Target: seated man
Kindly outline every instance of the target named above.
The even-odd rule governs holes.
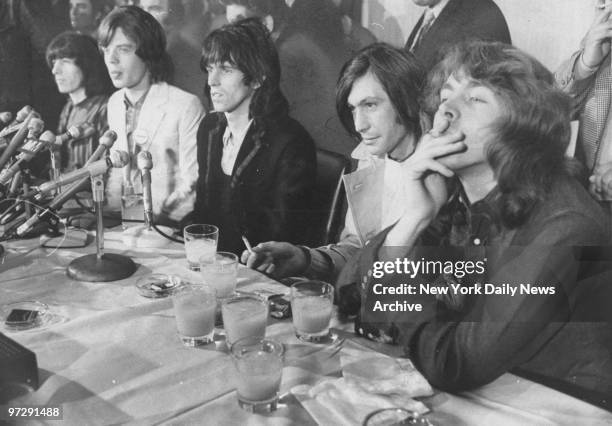
[[[397,182],[401,179],[402,162],[413,152],[416,142],[429,126],[429,121],[421,111],[419,100],[424,80],[424,73],[411,54],[385,44],[379,43],[363,49],[345,65],[337,85],[336,98],[337,112],[346,130],[361,142],[353,152],[351,156],[359,161],[357,171],[345,176],[344,181],[349,206],[345,221],[345,227],[337,244],[311,249],[282,242],[265,242],[253,248],[253,253],[243,252],[243,260],[249,266],[272,274],[278,278],[301,275],[333,282],[347,261],[367,240],[395,222],[402,216],[407,200],[404,193],[398,190]]]
[[[570,172],[563,154],[569,141],[569,102],[554,86],[552,75],[537,61],[513,47],[497,43],[476,42],[459,45],[433,70],[428,93],[430,102],[437,107],[433,130],[423,137],[412,156],[405,161],[403,185],[411,195],[409,208],[397,223],[373,239],[343,273],[340,282],[357,284],[362,301],[355,331],[370,337],[401,344],[415,365],[434,386],[447,391],[462,391],[481,386],[510,371],[603,405],[612,391],[612,370],[609,363],[612,344],[609,316],[609,282],[580,281],[574,247],[605,244],[608,225],[604,213]],[[448,199],[444,178],[456,175],[463,189],[452,197],[452,221],[442,221],[439,212]],[[426,283],[441,289],[438,300]]]
[[[107,102],[112,89],[112,85],[95,40],[86,35],[72,32],[67,32],[59,35],[52,40],[47,49],[46,58],[56,82],[59,92],[69,97],[61,113],[57,130],[57,134],[64,134],[70,127],[88,123],[94,127],[95,131],[91,137],[69,141],[61,147],[61,172],[68,172],[83,166],[96,148],[100,137],[108,129],[107,114]]]
[[[207,70],[210,95],[215,112],[208,115],[202,122],[198,131],[198,153],[199,175],[193,221],[217,225],[220,230],[218,249],[238,253],[245,247],[240,236],[245,236],[254,244],[271,239],[277,239],[298,242],[304,239],[305,222],[315,181],[316,163],[314,143],[305,129],[288,115],[288,102],[279,88],[280,70],[277,52],[266,29],[259,20],[253,18],[230,24],[212,32],[204,41],[201,66]]]
[[[150,14],[135,6],[117,7],[105,17],[99,28],[99,43],[112,82],[118,90],[110,98],[108,104],[108,127],[119,135],[113,148],[128,151],[132,162],[121,170],[110,170],[107,188],[107,196],[110,209],[118,210],[122,185],[140,188],[140,172],[135,161],[140,150],[147,150],[152,154],[153,166],[151,171],[153,212],[158,223],[175,225],[194,208],[195,184],[197,179],[196,140],[197,129],[203,115],[203,108],[197,97],[166,83],[171,63],[166,51],[166,40],[162,27]]]

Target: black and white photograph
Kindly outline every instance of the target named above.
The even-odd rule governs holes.
[[[0,425],[102,425],[539,426],[612,426],[612,0],[0,0]]]

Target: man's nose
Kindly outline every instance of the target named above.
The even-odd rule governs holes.
[[[442,114],[447,120],[452,121],[456,120],[460,116],[458,104],[458,100],[455,98],[449,98],[440,104],[438,112]]]
[[[104,51],[104,57],[106,62],[114,64],[118,63],[118,57],[115,49],[106,48],[108,49]]]
[[[52,66],[51,70],[53,75],[59,74],[60,70],[60,66],[59,61],[55,61]]]
[[[211,69],[208,73],[208,85],[211,86],[215,86],[219,84],[219,70]]]
[[[353,117],[355,128],[355,129],[358,133],[362,133],[366,132],[369,128],[369,120],[367,119],[367,115],[358,108],[356,108],[353,113]]]

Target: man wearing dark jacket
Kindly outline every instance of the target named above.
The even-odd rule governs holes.
[[[471,39],[476,39],[501,42],[511,44],[511,39],[506,21],[498,6],[491,0],[413,0],[416,5],[426,7],[425,11],[412,31],[404,48],[410,51],[419,59],[426,70],[430,70],[441,58],[444,50],[451,44]]]
[[[315,180],[316,159],[313,141],[301,125],[288,116],[288,104],[279,87],[280,68],[276,51],[268,32],[258,19],[248,19],[238,23],[225,26],[211,33],[205,40],[201,65],[207,71],[210,97],[215,110],[202,121],[198,133],[198,153],[199,175],[193,221],[217,225],[220,229],[218,250],[240,253],[244,247],[240,236],[245,236],[254,244],[270,240],[286,240],[296,243],[304,240],[305,221]]]

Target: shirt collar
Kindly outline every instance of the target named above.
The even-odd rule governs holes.
[[[128,98],[126,93],[124,91],[124,103],[126,107],[126,109],[132,107],[130,108],[140,109],[144,103],[146,97],[150,90],[150,86],[143,95],[133,104],[132,103]]]
[[[240,129],[233,133],[230,130],[229,126],[226,126],[225,131],[223,137],[223,146],[226,147],[231,141],[233,145],[237,142],[242,142],[252,123],[254,119],[250,119],[244,128]]]
[[[442,0],[435,5],[436,6],[430,7],[431,12],[434,14],[435,19],[437,19],[450,0]]]

